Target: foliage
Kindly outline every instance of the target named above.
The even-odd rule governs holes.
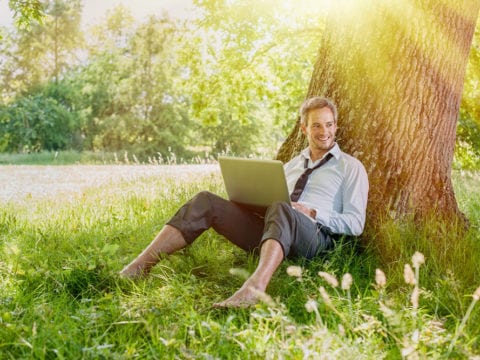
[[[480,165],[480,132],[480,18],[478,19],[472,46],[470,52],[469,61],[466,73],[458,126],[457,129],[457,158],[466,159],[466,154],[468,151],[471,155],[467,164],[468,168],[474,167],[478,169]]]
[[[180,157],[190,158],[192,150],[215,154],[228,152],[241,155],[259,155],[273,152],[283,140],[297,117],[297,110],[305,95],[327,12],[325,5],[313,0],[296,1],[252,0],[216,1],[210,0],[194,1],[197,8],[196,17],[186,21],[168,19],[161,15],[139,21],[134,18],[126,7],[118,6],[90,28],[80,29],[81,2],[54,0],[44,2],[11,0],[10,5],[16,12],[17,18],[31,25],[4,31],[0,49],[1,102],[5,107],[21,105],[20,99],[47,87],[52,90],[47,95],[70,110],[76,123],[70,138],[77,140],[65,147],[96,151],[127,151],[145,158],[160,153],[164,158],[173,152]],[[466,144],[476,157],[480,146],[478,137],[478,54],[479,32],[477,28],[468,67],[458,130],[459,145]],[[59,97],[68,87],[69,101],[56,96],[54,86],[59,86]],[[464,158],[464,145],[458,147],[458,158]],[[36,21],[43,12],[45,16],[42,21]],[[18,143],[15,151],[23,148]]]
[[[316,19],[291,0],[279,6],[270,0],[226,3],[201,2],[197,5],[203,14],[189,23],[175,22],[162,17],[152,17],[142,22],[135,22],[128,10],[120,6],[111,11],[103,20],[89,29],[83,42],[76,26],[78,18],[72,18],[70,9],[74,9],[77,3],[54,1],[47,2],[46,12],[50,15],[45,24],[34,24],[29,33],[18,31],[7,34],[1,75],[4,85],[2,95],[6,106],[48,81],[58,84],[67,83],[75,95],[74,110],[82,114],[81,135],[83,148],[87,150],[114,151],[125,150],[148,156],[158,152],[164,155],[170,152],[189,157],[188,150],[206,150],[211,153],[230,152],[246,155],[257,153],[259,148],[275,149],[296,116],[297,106],[301,102],[316,48],[316,42],[321,30]],[[45,58],[46,68],[36,66],[37,60]],[[320,11],[309,1],[311,12]],[[81,54],[81,58],[71,58],[69,54]],[[250,17],[251,11],[256,13],[257,18]]]
[[[81,6],[80,0],[69,1],[51,0],[44,3],[46,17],[42,23],[33,22],[29,28],[11,32],[7,36],[11,45],[7,52],[2,70],[3,83],[2,92],[4,97],[12,98],[31,92],[33,88],[44,86],[50,82],[58,82],[62,74],[70,68],[75,61],[79,49],[82,42],[82,38],[80,30]]]
[[[459,169],[471,170],[480,169],[480,156],[478,152],[478,148],[473,148],[470,142],[458,140],[456,144],[455,153],[453,164],[453,168],[458,170]]]
[[[127,28],[130,20],[124,10],[120,8],[108,17],[104,26],[94,30],[99,37],[97,41],[104,41],[105,29],[114,34],[118,39],[112,43],[105,43],[106,47],[101,53],[95,48],[91,49],[93,61],[81,70],[77,78],[81,84],[85,102],[82,106],[91,108],[86,136],[93,150],[102,150],[113,151],[126,150],[134,153],[143,158],[160,153],[164,155],[174,152],[183,157],[187,152],[189,121],[178,92],[173,86],[172,79],[177,71],[175,59],[170,58],[173,28],[173,24],[166,19],[159,19],[152,17],[144,24],[135,27]],[[118,43],[122,44],[121,48],[116,47]]]
[[[208,140],[216,153],[229,149],[236,153],[245,153],[259,145],[276,148],[296,118],[298,106],[303,100],[323,25],[322,10],[309,0],[302,3],[303,7],[293,1],[276,2],[272,0],[260,1],[249,0],[225,2],[211,1],[199,1],[198,5],[205,12],[194,33],[184,39],[190,44],[181,48],[181,62],[188,64],[184,80],[186,93],[190,100],[190,115],[203,125],[203,138]]]
[[[72,137],[76,130],[76,127],[79,123],[78,118],[66,107],[55,99],[39,93],[23,97],[9,106],[0,109],[0,150],[12,152],[16,151],[23,152],[34,152],[44,150],[60,150],[69,148],[72,143]]]
[[[287,260],[274,277],[268,291],[272,298],[251,310],[233,310],[221,311],[211,308],[212,303],[226,297],[241,285],[238,268],[253,271],[257,260],[229,244],[212,232],[207,232],[190,247],[178,254],[163,258],[149,278],[135,283],[118,279],[116,273],[140,251],[181,204],[199,190],[207,189],[222,194],[220,177],[216,174],[180,176],[173,168],[163,176],[147,177],[134,181],[108,184],[76,195],[53,199],[16,198],[15,202],[3,203],[0,212],[0,352],[2,358],[229,358],[366,358],[462,358],[473,358],[480,353],[478,324],[480,313],[472,295],[480,282],[479,268],[465,262],[466,256],[477,262],[480,256],[479,246],[444,254],[444,259],[436,257],[428,248],[424,249],[424,263],[420,262],[412,243],[428,243],[429,233],[404,230],[415,227],[407,222],[387,231],[398,251],[393,263],[381,265],[373,247],[360,248],[348,243],[342,244],[326,258],[317,258],[309,262]],[[462,208],[477,227],[480,223],[479,174],[464,172],[456,174],[457,189]],[[332,278],[342,279],[345,273],[352,274],[352,281],[336,285]],[[448,241],[460,245],[465,243],[457,233],[451,233]],[[408,277],[403,276],[406,263],[415,271]],[[468,235],[478,244],[478,232],[473,230]],[[380,265],[386,278],[381,278]]]
[[[22,28],[29,29],[32,21],[42,21],[44,17],[44,10],[43,5],[40,0],[9,0],[9,6],[14,12],[14,16],[17,28]]]

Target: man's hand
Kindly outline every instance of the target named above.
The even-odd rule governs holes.
[[[292,202],[292,207],[296,210],[314,219],[316,218],[316,210],[314,209],[309,208],[297,202]]]

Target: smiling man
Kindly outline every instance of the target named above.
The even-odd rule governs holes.
[[[309,259],[333,249],[336,239],[343,235],[361,235],[364,226],[368,191],[368,178],[363,165],[355,158],[342,152],[335,140],[337,125],[337,109],[330,100],[320,97],[315,97],[305,101],[300,110],[302,131],[308,140],[308,147],[284,166],[288,187],[291,194],[291,202],[276,202],[267,208],[264,216],[260,215],[209,192],[201,192],[181,207],[144,251],[121,271],[120,275],[127,278],[136,278],[146,275],[159,260],[159,254],[170,254],[192,243],[203,231],[212,228],[236,245],[247,251],[259,250],[260,256],[257,268],[238,291],[229,298],[213,305],[216,307],[248,307],[258,302],[259,294],[265,292],[273,274],[285,258],[298,256]]]

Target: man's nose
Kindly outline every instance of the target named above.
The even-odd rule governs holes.
[[[327,131],[327,127],[323,126],[319,126],[318,128],[318,132],[321,134],[325,134]]]

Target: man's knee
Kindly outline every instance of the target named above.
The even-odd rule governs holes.
[[[192,200],[198,201],[198,200],[202,201],[209,200],[214,196],[217,196],[209,191],[200,191],[194,196]]]
[[[204,231],[211,227],[213,217],[215,217],[214,204],[215,199],[219,197],[208,191],[201,191],[194,196],[185,204],[184,204],[170,220],[168,224],[177,228],[183,235],[187,243],[191,243]]]
[[[223,212],[229,205],[229,201],[218,195],[209,191],[199,191],[190,201],[188,207],[192,212],[198,216],[206,217],[210,222],[211,219],[216,217]]]
[[[190,202],[195,206],[199,206],[202,208],[211,208],[213,204],[221,198],[217,195],[209,191],[200,191],[192,198]]]
[[[291,214],[294,210],[289,202],[281,201],[275,201],[268,207],[267,211],[267,215],[270,214],[270,215],[275,214],[281,214],[286,215]]]

